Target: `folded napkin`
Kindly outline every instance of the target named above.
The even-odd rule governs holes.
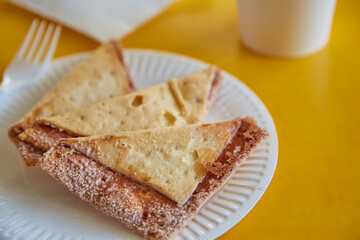
[[[19,6],[48,18],[59,22],[82,33],[102,42],[106,41],[112,38],[120,38],[136,28],[141,24],[150,19],[163,10],[175,0],[50,0],[8,0]]]

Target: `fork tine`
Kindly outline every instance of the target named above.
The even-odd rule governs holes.
[[[53,31],[54,25],[53,23],[50,23],[47,28],[45,35],[39,48],[34,60],[35,62],[39,62],[40,59],[43,54],[44,51],[46,46],[47,46],[51,35]]]
[[[27,54],[26,60],[29,61],[30,61],[35,52],[41,38],[43,34],[46,23],[44,20],[42,20],[36,34],[30,49],[28,53]]]
[[[46,55],[44,59],[44,61],[45,61],[51,58],[52,57],[54,52],[57,45],[58,40],[61,32],[62,27],[59,25],[57,25],[54,32],[50,46]]]
[[[28,31],[26,36],[21,45],[21,46],[16,55],[16,57],[21,58],[27,48],[36,29],[38,25],[39,21],[38,19],[34,19],[31,25],[29,30]]]

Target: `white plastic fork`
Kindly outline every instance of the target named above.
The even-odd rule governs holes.
[[[57,44],[61,31],[61,26],[56,24],[56,28],[53,23],[49,23],[45,32],[46,21],[42,20],[39,24],[39,19],[34,19],[20,48],[4,72],[3,79],[0,86],[0,92],[4,92],[13,87],[22,85],[26,83],[32,83],[40,79],[49,65]],[[48,52],[44,52],[46,48]],[[40,40],[41,44],[39,46]]]

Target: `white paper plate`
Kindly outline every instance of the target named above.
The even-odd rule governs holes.
[[[6,134],[9,126],[20,118],[52,85],[78,61],[85,55],[81,54],[55,60],[46,76],[34,86],[28,86],[8,92],[0,97],[0,148],[1,152],[0,173],[0,239],[130,239],[142,239],[132,233],[115,220],[100,213],[76,197],[50,177],[37,168],[25,168],[17,151],[8,139]],[[258,121],[259,125],[267,129],[271,135],[246,161],[229,181],[201,210],[199,214],[180,235],[178,239],[213,239],[221,235],[242,219],[252,208],[261,197],[271,180],[276,166],[278,146],[276,130],[272,118],[261,100],[246,86],[240,81],[229,74],[225,73],[222,89],[218,94],[208,116],[207,121],[223,120],[238,116],[252,116]],[[179,77],[207,67],[206,63],[179,55],[149,50],[125,50],[125,57],[136,85],[139,89],[153,85],[164,81],[171,77]]]

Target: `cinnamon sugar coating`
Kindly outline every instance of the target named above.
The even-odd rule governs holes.
[[[117,219],[136,233],[148,239],[170,239],[176,236],[198,212],[203,204],[221,187],[238,168],[251,151],[255,149],[256,145],[268,135],[266,131],[257,126],[254,120],[250,118],[244,118],[237,132],[222,152],[216,161],[212,165],[206,166],[209,170],[190,198],[184,205],[180,206],[160,193],[123,176],[116,172],[70,148],[63,144],[59,144],[49,151],[38,161],[36,165],[51,175],[76,195],[104,213]]]

